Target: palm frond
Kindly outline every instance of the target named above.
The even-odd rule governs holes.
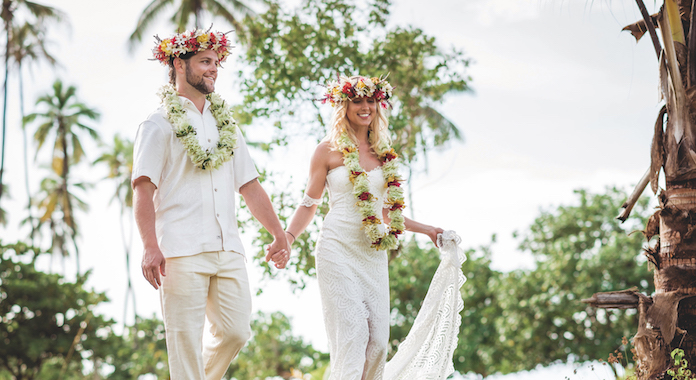
[[[168,5],[172,4],[174,0],[153,0],[143,11],[138,21],[135,29],[129,38],[129,50],[133,50],[136,42],[142,42],[143,35],[145,31],[150,25]]]

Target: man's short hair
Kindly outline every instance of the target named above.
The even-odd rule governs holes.
[[[170,84],[175,86],[176,84],[176,71],[174,67],[174,63],[173,63],[176,58],[176,57],[172,57],[169,61],[169,80]],[[198,53],[195,52],[188,52],[178,57],[179,58],[187,61],[196,54]]]

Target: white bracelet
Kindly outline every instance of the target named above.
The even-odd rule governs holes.
[[[303,199],[299,206],[310,207],[321,204],[323,200],[319,199],[315,199],[310,197],[306,194],[305,194]]]

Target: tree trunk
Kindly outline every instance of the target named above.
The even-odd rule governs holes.
[[[633,341],[638,359],[636,373],[639,380],[671,378],[665,373],[673,364],[670,353],[677,348],[683,349],[691,371],[696,373],[696,256],[696,82],[696,30],[691,27],[696,10],[696,0],[666,0],[658,15],[648,16],[641,0],[636,1],[643,15],[642,30],[651,29],[655,20],[658,24],[664,46],[659,55],[659,73],[661,91],[666,103],[657,118],[651,151],[651,166],[648,172],[653,191],[657,193],[659,173],[664,170],[666,189],[659,193],[660,208],[649,220],[644,232],[648,241],[655,235],[660,236],[655,245],[644,250],[654,269],[655,294],[651,297],[631,291],[597,294],[587,302],[597,307],[614,308],[638,308],[639,326]],[[620,217],[623,221],[631,210],[625,205],[626,210]],[[635,34],[635,25],[627,27],[639,39],[642,34]],[[637,189],[640,193],[645,186],[643,181]],[[653,39],[656,50],[659,44]]]
[[[646,368],[652,368],[647,378],[653,378],[664,371],[671,364],[670,354],[673,349],[680,348],[685,351],[685,356],[692,371],[696,369],[696,327],[696,301],[693,297],[696,293],[696,226],[696,181],[692,180],[681,182],[667,180],[667,189],[660,194],[661,209],[659,213],[659,245],[652,255],[655,266],[654,279],[656,294],[652,299],[653,304],[640,314],[641,320],[645,320],[658,334],[643,334],[653,350],[659,348],[664,357],[651,357],[651,353],[645,347],[639,354],[641,360],[650,363]],[[660,360],[665,361],[660,366]]]
[[[24,106],[24,95],[23,84],[22,65],[19,61],[18,68],[19,92],[21,125],[23,140],[23,157],[25,181],[25,188],[27,196],[27,205],[28,221],[31,227],[30,237],[31,245],[35,245],[36,232],[37,232],[34,218],[32,214],[32,198],[29,181],[28,147],[28,140],[26,128],[24,124],[25,111]]]
[[[8,87],[9,65],[10,48],[11,36],[11,10],[9,10],[9,5],[7,5],[7,12],[5,5],[9,2],[5,1],[3,3],[3,17],[5,20],[6,43],[5,58],[5,73],[3,89],[3,103],[2,126],[2,144],[0,148],[0,200],[2,199],[3,191],[3,175],[5,163],[6,130],[7,97],[8,92],[7,85]],[[10,19],[5,18],[7,14],[9,14]]]
[[[120,227],[126,262],[126,268],[127,286],[124,303],[124,313],[123,318],[124,330],[127,326],[127,312],[129,301],[129,297],[132,301],[134,321],[134,325],[137,321],[137,314],[135,294],[132,282],[130,268],[130,255],[132,244],[132,227],[128,239],[126,236],[126,228],[123,219],[125,214],[130,215],[126,210],[125,201],[119,197],[121,213],[119,217]]]
[[[70,237],[73,243],[75,252],[76,266],[76,270],[78,277],[81,273],[79,251],[78,245],[76,241],[77,235],[77,229],[74,216],[70,194],[68,188],[70,162],[70,157],[68,153],[68,132],[66,126],[62,125],[59,128],[60,137],[62,146],[62,171],[60,174],[62,181],[62,194],[65,198],[63,205],[63,215],[65,223],[70,230]]]

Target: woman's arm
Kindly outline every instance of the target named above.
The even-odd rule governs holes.
[[[412,232],[417,233],[421,233],[427,235],[437,247],[437,235],[444,232],[443,228],[436,227],[418,222],[414,220],[404,217],[404,221],[405,229]],[[388,216],[388,209],[383,209],[383,217],[387,224],[391,222]]]
[[[320,199],[323,193],[328,172],[330,151],[327,142],[322,142],[317,147],[310,162],[310,169],[309,176],[305,192],[305,196],[315,199]],[[291,246],[295,240],[306,228],[312,220],[315,214],[318,205],[314,204],[310,206],[298,206],[286,231],[288,242]]]

